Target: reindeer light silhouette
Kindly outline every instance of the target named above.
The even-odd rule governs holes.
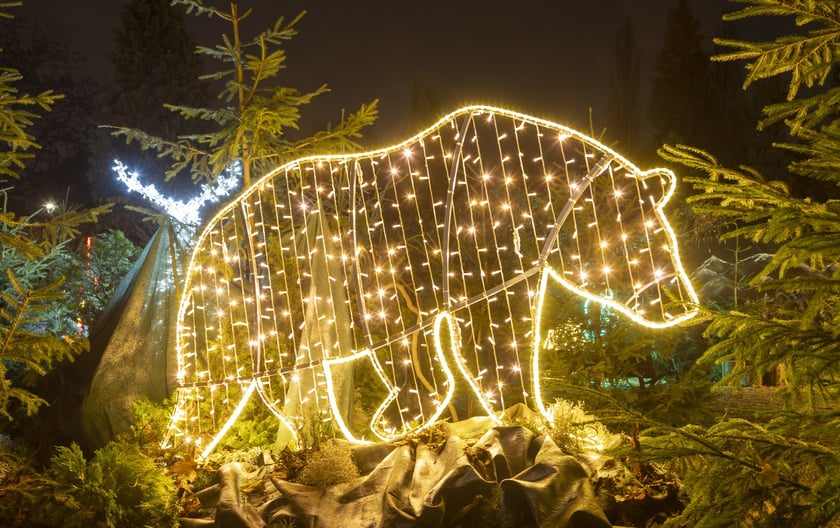
[[[299,417],[308,413],[333,422],[349,440],[363,442],[369,433],[387,441],[430,427],[450,409],[461,385],[481,414],[500,420],[502,410],[519,401],[546,413],[540,382],[541,329],[545,296],[573,294],[610,307],[638,324],[663,329],[695,316],[697,297],[681,264],[676,237],[662,210],[674,191],[675,176],[666,169],[643,171],[603,144],[562,125],[498,108],[473,105],[449,114],[427,130],[396,146],[360,154],[311,157],[291,162],[262,177],[214,216],[196,241],[179,309],[177,401],[166,443],[194,443],[208,455],[255,393],[293,435],[299,429]],[[353,374],[363,367],[374,374],[382,401],[363,430],[351,420]]]

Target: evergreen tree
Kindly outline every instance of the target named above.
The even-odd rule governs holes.
[[[186,104],[204,104],[202,84],[198,82],[201,66],[200,57],[194,53],[195,43],[187,31],[183,14],[166,0],[131,0],[123,5],[120,12],[120,26],[115,32],[114,49],[110,56],[114,69],[114,82],[116,89],[112,95],[111,109],[112,117],[120,122],[130,120],[137,123],[137,127],[167,138],[174,138],[184,124],[163,105],[172,100],[182,101]]]
[[[411,97],[408,134],[411,135],[418,133],[441,117],[442,113],[441,105],[437,93],[422,80],[415,71],[413,87]]]
[[[90,200],[86,178],[88,160],[93,132],[95,128],[93,117],[96,106],[96,92],[93,82],[82,75],[81,58],[68,44],[66,36],[51,26],[49,21],[37,20],[16,19],[0,20],[0,48],[5,49],[3,64],[20,72],[21,78],[16,84],[18,90],[29,93],[40,93],[60,85],[63,97],[55,102],[50,111],[33,122],[29,130],[41,143],[38,156],[28,161],[23,179],[19,180],[11,197],[19,210],[33,210],[51,199],[59,199],[63,196],[86,205]]]
[[[654,144],[659,145],[666,141],[686,142],[708,148],[713,147],[713,138],[716,94],[713,87],[709,56],[703,49],[704,37],[701,32],[699,21],[691,11],[686,0],[678,0],[675,6],[668,13],[662,49],[656,60],[654,74],[652,79],[648,117],[651,125]]]
[[[329,89],[324,85],[311,92],[303,93],[294,88],[277,85],[277,78],[285,66],[286,55],[282,45],[297,34],[296,26],[304,12],[288,22],[281,16],[272,27],[245,41],[241,32],[243,20],[250,16],[251,10],[241,12],[236,3],[231,3],[228,11],[207,5],[201,0],[174,0],[172,4],[185,6],[188,13],[218,18],[229,25],[230,33],[223,35],[223,42],[215,47],[198,46],[198,54],[224,63],[223,69],[201,78],[223,82],[217,98],[224,103],[221,108],[191,106],[189,102],[166,106],[187,120],[200,120],[203,129],[208,122],[214,126],[210,131],[181,135],[175,141],[139,128],[117,128],[114,134],[124,136],[128,142],[138,141],[143,149],[151,149],[173,162],[166,175],[170,179],[186,169],[194,181],[212,181],[235,162],[241,163],[244,185],[249,185],[256,174],[260,175],[286,161],[314,152],[333,152],[359,148],[354,139],[359,137],[362,128],[372,123],[376,115],[376,103],[361,106],[358,112],[348,115],[336,126],[308,137],[296,138],[301,108]]]
[[[664,158],[703,175],[687,179],[699,193],[690,198],[695,211],[731,225],[721,238],[728,240],[740,237],[758,244],[773,255],[765,267],[750,283],[763,295],[736,311],[707,311],[706,337],[712,342],[700,361],[708,365],[728,361],[735,367],[719,384],[739,386],[747,379],[757,379],[769,372],[779,372],[782,383],[776,394],[786,405],[783,411],[741,419],[725,417],[710,427],[688,426],[676,429],[650,420],[642,453],[667,459],[682,472],[688,504],[684,512],[668,525],[708,527],[741,526],[772,527],[795,526],[822,527],[840,525],[840,329],[840,188],[840,87],[832,84],[840,60],[833,51],[840,45],[840,11],[832,0],[735,0],[745,7],[725,17],[728,21],[770,16],[792,18],[799,32],[762,43],[720,38],[717,43],[732,51],[715,58],[722,61],[747,60],[746,88],[761,79],[782,76],[789,83],[785,100],[765,107],[761,127],[784,122],[791,140],[778,146],[799,155],[789,167],[791,179],[819,181],[825,191],[818,195],[796,194],[785,181],[768,179],[750,167],[729,168],[695,146],[667,145],[660,150]]]
[[[620,428],[637,442],[639,423],[633,416],[613,412],[617,406],[673,425],[690,423],[701,418],[703,411],[696,402],[708,393],[709,382],[701,369],[691,369],[699,353],[689,334],[682,329],[649,329],[636,324],[610,308],[588,301],[582,304],[577,300],[556,298],[545,301],[544,309],[562,323],[547,330],[545,348],[551,354],[544,354],[543,389],[545,393],[573,400],[585,400],[589,409]]]
[[[74,336],[51,332],[41,316],[67,295],[60,290],[64,278],[51,275],[51,268],[66,252],[67,244],[77,236],[81,225],[96,220],[107,208],[79,211],[73,209],[56,211],[51,217],[41,211],[21,216],[7,209],[9,181],[18,179],[40,145],[30,131],[34,123],[62,97],[49,89],[33,95],[17,90],[23,76],[16,68],[0,67],[0,182],[3,186],[0,195],[4,205],[0,213],[0,257],[4,270],[0,280],[0,415],[11,418],[15,405],[31,415],[46,401],[30,390],[30,384],[60,360],[72,358],[84,348],[85,343]],[[7,18],[11,15],[5,9],[15,4],[3,3],[0,7],[0,17]]]
[[[173,4],[185,6],[188,13],[219,19],[227,24],[230,33],[223,34],[222,43],[214,47],[198,46],[198,53],[222,64],[220,71],[206,75],[201,78],[221,84],[218,94],[219,107],[195,106],[188,104],[166,104],[167,108],[188,121],[199,121],[200,132],[180,135],[174,140],[135,128],[116,128],[114,133],[130,142],[137,141],[144,150],[149,149],[172,162],[167,174],[170,178],[187,171],[195,182],[213,182],[224,171],[235,165],[241,167],[244,186],[248,186],[260,176],[288,161],[311,154],[351,152],[361,148],[356,141],[362,129],[372,123],[376,116],[376,102],[362,106],[358,111],[342,117],[339,124],[307,137],[299,133],[300,109],[328,90],[325,85],[306,93],[279,84],[278,79],[285,66],[286,56],[282,45],[297,34],[297,25],[304,13],[288,21],[281,17],[268,29],[248,40],[243,34],[243,21],[251,14],[251,10],[241,12],[236,2],[229,4],[229,10],[208,6],[201,0],[175,0]],[[285,404],[301,411],[294,414],[310,419],[309,405],[290,397]],[[344,383],[349,387],[352,382],[352,374],[348,366]],[[307,389],[301,389],[290,394],[307,394]],[[306,377],[301,384],[316,382]],[[292,236],[305,236],[303,231]]]
[[[170,0],[131,0],[123,5],[120,12],[120,25],[114,35],[114,49],[110,56],[114,71],[114,82],[104,119],[113,123],[132,123],[132,126],[169,141],[175,141],[180,134],[190,131],[189,125],[175,113],[164,106],[174,100],[191,107],[207,104],[206,87],[199,79],[201,72],[201,57],[195,53],[195,43],[188,32],[182,10],[170,5]],[[169,162],[158,157],[152,152],[142,152],[132,146],[109,145],[100,167],[101,179],[114,181],[112,166],[115,157],[149,179],[163,181]],[[195,191],[188,177],[185,182],[173,182],[165,186],[173,194],[189,194]]]
[[[608,103],[607,107],[610,136],[617,140],[623,152],[630,156],[638,148],[640,117],[640,73],[639,52],[636,41],[634,25],[631,18],[627,18],[616,35],[614,51],[615,66],[610,76]]]

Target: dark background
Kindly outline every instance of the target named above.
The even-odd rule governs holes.
[[[322,97],[304,119],[337,120],[342,109],[351,111],[374,99],[380,99],[380,119],[366,132],[364,143],[369,146],[396,141],[409,132],[407,125],[411,96],[416,81],[436,93],[444,113],[467,103],[483,103],[506,107],[588,130],[590,107],[595,125],[605,120],[608,78],[615,65],[614,50],[616,32],[628,17],[634,24],[641,62],[642,104],[647,104],[647,84],[662,43],[666,16],[677,0],[607,0],[484,2],[477,1],[421,2],[362,0],[352,2],[285,0],[240,0],[240,10],[254,8],[247,31],[268,28],[280,15],[290,19],[304,9],[308,12],[299,25],[299,35],[287,45],[288,57],[285,85],[308,91],[326,82],[333,92]],[[107,86],[111,75],[107,55],[119,17],[120,0],[26,0],[23,8],[14,10],[17,14],[67,32],[71,45],[85,57],[85,66],[96,80]],[[688,0],[689,7],[701,21],[704,35],[709,39],[721,29],[721,14],[738,6],[726,0]],[[213,45],[219,42],[224,25],[204,17],[185,17],[198,44]]]

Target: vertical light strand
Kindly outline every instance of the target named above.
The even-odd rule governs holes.
[[[377,339],[389,343],[391,336],[384,302],[385,288],[381,274],[386,271],[382,267],[388,260],[387,249],[391,244],[385,224],[388,212],[385,206],[386,197],[382,194],[389,189],[380,189],[377,166],[377,162],[370,160],[371,172],[370,192],[373,199],[372,204],[366,201],[367,216],[373,223],[367,222],[366,241],[370,265],[368,272],[372,278],[371,289],[360,292],[364,297],[371,300],[371,304],[375,309],[373,314],[368,309],[369,327],[377,328]],[[397,370],[403,361],[394,354],[394,345],[384,346],[388,358],[385,362],[389,369],[390,378],[397,391],[397,416],[399,420],[398,430],[404,430],[406,426],[403,400],[406,391],[404,381]],[[396,160],[390,154],[382,158],[380,166],[386,167],[385,173],[394,168],[399,171],[407,156],[404,151],[392,153]],[[390,182],[388,175],[383,175],[384,181]],[[382,262],[383,257],[386,262]]]
[[[397,333],[405,335],[407,329],[416,323],[406,324],[404,319],[406,311],[402,309],[403,304],[414,306],[417,311],[416,315],[419,321],[420,315],[416,295],[418,286],[415,282],[408,249],[410,243],[406,236],[405,228],[407,220],[404,216],[399,194],[398,181],[404,179],[413,180],[416,169],[412,164],[412,158],[406,155],[406,174],[401,174],[398,168],[393,166],[390,159],[388,173],[384,178],[390,182],[390,190],[393,195],[390,201],[391,209],[382,213],[391,216],[396,210],[396,223],[391,227],[397,233],[396,240],[387,240],[385,246],[391,281],[390,287],[393,291],[394,303],[398,318],[395,322]],[[409,393],[414,393],[417,401],[417,411],[412,412],[412,419],[423,423],[424,405],[421,392],[422,386],[420,379],[426,379],[418,370],[423,366],[416,363],[411,341],[403,340],[399,346],[403,346],[407,352],[402,365],[411,372],[412,387],[408,389]],[[401,253],[409,269],[409,279],[410,291],[416,293],[413,302],[407,298],[400,302],[400,296],[409,296],[408,292],[402,285],[397,282],[397,265],[394,259]],[[425,165],[427,159],[427,153],[423,142],[418,143],[419,156]],[[427,357],[428,364],[433,365],[432,357]],[[420,218],[417,210],[415,220]],[[398,247],[406,248],[399,252]]]
[[[258,261],[260,280],[256,282],[255,292],[257,305],[259,309],[257,316],[260,320],[260,332],[257,338],[257,345],[261,348],[253,366],[258,382],[256,389],[259,396],[266,404],[271,412],[276,412],[276,397],[270,377],[265,376],[280,366],[279,356],[281,343],[278,338],[277,317],[277,303],[278,295],[282,295],[281,290],[275,286],[275,277],[273,271],[277,266],[273,258],[274,243],[279,247],[279,226],[275,223],[276,213],[275,195],[273,182],[267,181],[260,186],[259,214],[260,218],[259,230],[262,258]]]
[[[527,213],[531,228],[529,237],[533,242],[533,246],[528,247],[532,261],[522,268],[539,265],[539,259],[542,249],[541,240],[545,240],[545,235],[538,232],[539,227],[552,229],[554,217],[551,191],[547,181],[541,177],[546,174],[544,162],[542,143],[538,126],[523,119],[518,126],[514,126],[514,141],[517,154],[527,208]],[[533,135],[533,140],[539,155],[539,171],[531,174],[535,176],[533,185],[529,186],[529,175],[526,169],[527,155],[523,148],[523,142],[526,134]],[[534,209],[531,198],[538,199],[540,182],[545,184],[545,197],[549,207],[551,223],[541,223],[546,212],[546,207]],[[523,401],[527,401],[527,387],[521,366],[523,362],[519,354],[519,347],[516,351],[516,362],[512,368],[523,393]],[[532,327],[527,337],[534,338],[533,322],[537,320],[535,307],[533,302],[529,302],[528,320],[532,323]],[[538,287],[533,288],[531,281],[527,281],[529,298],[535,299]]]
[[[497,139],[498,152],[514,238],[514,254],[519,265],[511,270],[511,277],[505,277],[506,282],[538,263],[538,257],[540,250],[536,233],[535,218],[528,185],[528,176],[525,169],[520,140],[520,131],[526,127],[526,121],[522,120],[518,126],[515,118],[503,117],[504,131],[500,130],[498,114],[493,114],[494,135]],[[520,350],[520,341],[525,342],[531,334],[531,328],[518,332],[517,316],[528,322],[533,321],[533,309],[531,301],[527,303],[527,308],[518,314],[512,303],[521,299],[513,300],[511,295],[506,295],[505,302],[511,337],[511,345],[516,365],[521,365]],[[506,407],[502,388],[502,374],[497,374],[502,407]],[[524,286],[526,296],[532,293],[530,281],[525,281]],[[525,386],[520,369],[519,379],[521,391]],[[503,149],[504,144],[513,145],[513,151]],[[494,354],[494,360],[499,363],[498,354]],[[533,260],[530,262],[525,261],[529,254]],[[504,369],[505,365],[501,364],[496,369]],[[512,190],[520,191],[514,194]]]
[[[494,296],[482,301],[475,306],[466,302],[470,298],[469,277],[470,270],[464,259],[463,248],[457,232],[445,234],[456,239],[457,265],[450,267],[460,271],[462,292],[459,301],[466,304],[467,326],[472,337],[472,364],[475,370],[471,371],[466,366],[467,361],[463,356],[463,350],[458,356],[457,360],[462,373],[468,380],[477,399],[488,415],[495,416],[496,412],[482,382],[488,371],[493,370],[492,375],[497,375],[495,365],[486,365],[482,358],[483,353],[482,336],[478,327],[481,324],[487,325],[489,332],[487,338],[493,350],[489,355],[494,358],[496,342],[495,335],[495,322],[492,316],[492,302],[498,298]],[[453,177],[457,179],[455,190],[463,188],[469,204],[469,190],[470,174],[478,173],[480,182],[485,187],[490,176],[483,164],[479,141],[477,120],[481,113],[473,113],[464,130],[463,147],[460,156],[459,170]],[[493,219],[492,202],[487,191],[485,195],[490,220],[493,224],[494,243],[496,238]],[[483,319],[473,315],[482,309],[486,315]],[[458,225],[454,210],[447,213],[453,215],[453,225]],[[452,256],[445,257],[452,263]],[[494,244],[496,248],[498,253],[498,244]],[[455,322],[461,322],[458,317]],[[489,115],[486,119],[492,119]],[[477,272],[481,273],[481,267]]]
[[[646,180],[636,179],[635,181],[641,220],[642,222],[645,244],[644,250],[647,254],[644,260],[649,264],[650,275],[647,279],[646,288],[651,282],[655,283],[656,297],[660,300],[662,296],[658,277],[656,277],[656,264],[652,249],[651,236],[650,227],[655,227],[655,223],[646,215],[645,208],[647,201],[644,195],[648,192]],[[659,301],[659,311],[663,310],[662,303]],[[643,305],[643,309],[646,311],[651,307]]]
[[[476,304],[466,303],[474,292],[470,287],[471,277],[477,273],[481,287],[477,291],[487,291],[486,280],[494,272],[485,269],[483,253],[478,237],[481,232],[468,233],[475,225],[474,203],[479,207],[486,207],[491,217],[489,200],[485,194],[484,199],[475,201],[471,192],[472,180],[477,180],[479,190],[486,186],[487,179],[477,140],[476,120],[474,115],[465,131],[470,142],[465,144],[462,153],[460,170],[453,176],[458,179],[455,187],[456,197],[464,195],[465,199],[461,200],[453,198],[453,223],[456,233],[450,233],[456,240],[458,265],[453,268],[460,270],[463,291],[458,301],[465,304],[466,317],[455,318],[450,324],[462,324],[470,333],[472,343],[474,371],[469,371],[465,365],[460,369],[469,378],[476,397],[489,414],[495,414],[490,397],[480,382],[486,373],[483,369],[484,363],[481,359],[484,353],[483,337],[479,327],[481,323],[488,324],[491,344],[494,340],[493,335],[492,307],[490,299]],[[466,248],[462,237],[471,241],[474,248],[475,266],[466,260]],[[466,204],[466,208],[469,225],[463,226],[458,215],[458,205]],[[459,351],[456,361],[463,364],[467,361],[463,356],[463,351]],[[477,315],[483,308],[485,315],[483,320]],[[470,164],[477,164],[479,168],[470,170]],[[477,172],[479,178],[469,178]],[[495,365],[490,368],[496,373]]]

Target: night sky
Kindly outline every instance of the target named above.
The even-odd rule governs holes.
[[[469,102],[503,106],[574,126],[588,128],[588,110],[591,106],[596,125],[606,120],[606,85],[614,65],[613,50],[616,31],[628,16],[634,21],[644,83],[651,76],[653,64],[662,43],[666,13],[677,0],[598,0],[542,2],[523,0],[502,3],[467,0],[443,2],[411,2],[360,0],[354,2],[286,0],[240,0],[240,10],[253,6],[250,29],[266,28],[279,16],[292,17],[305,8],[308,12],[298,27],[299,35],[287,45],[288,69],[282,83],[305,91],[326,83],[333,91],[321,98],[316,111],[321,119],[337,120],[342,108],[353,111],[361,104],[380,99],[380,119],[366,134],[366,145],[387,143],[406,135],[412,89],[416,77],[438,96],[443,113]],[[26,0],[19,14],[54,24],[69,34],[73,45],[85,56],[91,75],[105,85],[111,80],[107,56],[122,3],[118,0]],[[701,21],[704,34],[711,38],[721,25],[720,14],[734,6],[726,0],[689,0],[689,5]],[[225,26],[189,15],[187,20],[199,44],[214,45]]]

